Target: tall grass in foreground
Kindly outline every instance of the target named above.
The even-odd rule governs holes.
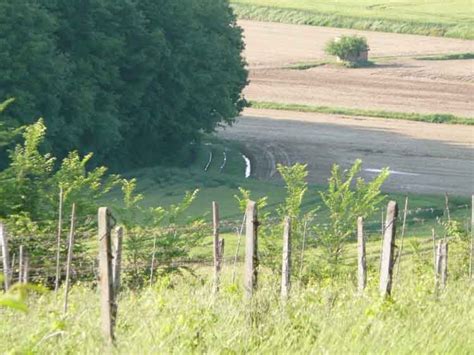
[[[352,276],[314,281],[300,288],[295,281],[290,300],[285,304],[279,300],[278,277],[267,272],[260,277],[260,287],[251,303],[244,301],[241,287],[230,283],[230,265],[224,278],[221,292],[216,298],[212,297],[210,269],[198,269],[197,276],[161,277],[153,287],[137,291],[125,291],[120,295],[116,346],[109,349],[101,337],[98,290],[89,285],[75,285],[70,296],[70,312],[65,318],[61,314],[62,297],[56,298],[54,294],[39,295],[31,300],[31,311],[25,315],[3,310],[0,314],[1,352],[24,353],[92,353],[142,354],[159,353],[263,354],[354,353],[447,353],[466,354],[474,352],[474,289],[467,279],[454,271],[447,290],[438,297],[433,293],[433,274],[428,264],[431,257],[429,252],[423,262],[412,256],[408,269],[408,257],[402,269],[401,279],[395,282],[393,299],[382,300],[377,293],[378,275],[375,264],[370,268],[368,290],[364,296],[357,296]]]

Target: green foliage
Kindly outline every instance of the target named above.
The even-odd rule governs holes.
[[[246,85],[247,75],[241,53],[243,46],[240,29],[226,0],[143,0],[139,1],[111,0],[70,1],[66,0],[28,0],[0,3],[0,32],[4,35],[0,45],[0,98],[15,97],[17,102],[5,111],[5,120],[16,126],[31,124],[38,117],[45,117],[48,132],[45,143],[59,159],[67,156],[70,151],[76,150],[83,155],[96,151],[96,162],[105,162],[116,167],[164,162],[176,162],[176,158],[190,150],[188,143],[199,142],[202,132],[212,132],[217,125],[231,123],[245,105],[240,91]]]
[[[139,204],[144,196],[136,193],[136,180],[122,179],[122,190],[124,197],[124,209],[117,208],[116,212],[125,228],[125,245],[124,252],[127,269],[124,276],[124,283],[130,287],[142,286],[150,276],[152,266],[151,262],[153,259],[153,272],[166,272],[182,271],[180,267],[172,266],[172,261],[177,258],[187,257],[191,249],[204,239],[206,229],[202,219],[183,220],[183,215],[195,200],[199,191],[187,192],[180,203],[171,205],[167,208],[157,207],[144,208]]]
[[[29,312],[27,302],[28,294],[33,292],[38,293],[45,293],[46,291],[45,287],[30,284],[28,283],[15,283],[3,294],[0,295],[0,308],[7,308],[25,313]],[[4,275],[0,273],[0,285],[4,280]]]
[[[285,183],[285,188],[286,192],[284,201],[276,207],[277,222],[270,225],[263,224],[259,230],[262,259],[263,263],[277,275],[281,269],[281,253],[283,229],[282,223],[287,215],[291,220],[291,230],[292,246],[293,250],[300,250],[307,231],[307,226],[316,214],[317,208],[302,214],[302,203],[308,188],[306,180],[308,173],[306,164],[297,163],[291,166],[285,166],[278,164],[277,168]],[[293,270],[294,275],[300,267],[300,259],[296,252],[292,256]],[[271,214],[267,211],[266,218]]]
[[[20,133],[22,129],[12,129],[11,127],[7,127],[3,122],[0,122],[0,148],[2,148],[12,143],[14,137]],[[14,103],[14,99],[9,99],[0,104],[0,115],[13,101]]]
[[[361,52],[367,51],[369,49],[366,38],[359,36],[355,35],[351,36],[346,36],[344,35],[340,37],[330,41],[326,44],[325,51],[327,54],[336,56],[345,61],[353,62],[357,60]]]
[[[44,154],[40,152],[45,138],[46,128],[41,118],[38,122],[25,128],[23,135],[24,143],[18,144],[10,153],[10,165],[4,170],[0,172],[0,179],[2,183],[0,187],[0,216],[5,218],[19,214],[28,216],[33,220],[43,220],[54,217],[56,213],[57,199],[59,188],[63,187],[65,207],[75,202],[80,213],[90,213],[97,207],[97,201],[117,183],[117,177],[113,175],[105,177],[107,169],[103,167],[99,167],[87,172],[87,165],[93,154],[88,154],[83,158],[76,152],[71,152],[61,163],[58,169],[54,170],[56,159],[50,153]]]
[[[305,194],[307,190],[307,183],[306,179],[308,174],[306,164],[297,163],[292,166],[285,166],[278,164],[277,168],[285,183],[287,194],[284,205],[280,206],[278,212],[281,217],[287,216],[294,220],[299,217],[301,210],[301,205]]]
[[[240,212],[245,213],[248,202],[252,199],[251,195],[251,191],[240,187],[238,188],[240,195],[234,195],[234,198],[237,200]],[[258,211],[262,211],[268,204],[268,196],[267,198],[266,196],[261,198],[256,201],[257,209]],[[262,218],[260,215],[260,219]]]
[[[354,236],[356,228],[356,222],[358,217],[366,218],[375,212],[379,204],[383,201],[385,197],[381,195],[380,188],[389,175],[389,169],[383,169],[381,173],[371,181],[366,183],[363,178],[357,176],[361,172],[362,163],[360,160],[356,160],[352,167],[343,173],[338,165],[333,166],[328,188],[326,192],[319,192],[325,209],[328,211],[328,221],[313,227],[317,237],[317,242],[324,250],[324,256],[333,271],[336,273],[340,258],[343,256],[345,246],[350,237]]]

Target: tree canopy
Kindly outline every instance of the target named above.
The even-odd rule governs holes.
[[[198,142],[203,132],[212,132],[218,125],[231,123],[245,105],[241,92],[247,81],[247,73],[242,55],[243,45],[241,33],[227,0],[23,0],[25,1],[0,1],[0,31],[3,35],[0,41],[0,101],[12,97],[17,100],[4,111],[5,121],[10,125],[30,124],[43,116],[48,130],[45,144],[59,157],[65,157],[70,150],[77,150],[84,154],[93,151],[98,161],[114,165],[143,165],[167,161],[188,150],[190,142]]]

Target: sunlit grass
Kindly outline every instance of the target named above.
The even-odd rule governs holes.
[[[244,19],[302,24],[333,27],[349,28],[387,32],[408,33],[424,35],[453,37],[470,39],[474,38],[473,23],[473,11],[472,2],[467,0],[433,1],[425,1],[421,0],[411,1],[406,0],[381,3],[374,0],[366,0],[358,1],[350,0],[341,2],[337,0],[322,1],[302,0],[298,1],[284,0],[232,0],[231,2],[237,15]]]

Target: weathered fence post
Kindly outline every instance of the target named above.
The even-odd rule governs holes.
[[[64,313],[67,314],[68,303],[68,299],[70,280],[71,265],[72,261],[74,243],[75,231],[75,216],[76,206],[73,202],[72,207],[69,236],[68,245],[68,250],[66,268],[65,290],[64,303]]]
[[[258,271],[258,218],[256,202],[252,201],[249,201],[246,210],[246,236],[245,257],[244,286],[246,297],[249,299],[253,296],[254,290],[257,287]]]
[[[98,225],[99,249],[99,272],[101,300],[101,316],[102,330],[105,337],[108,341],[113,342],[114,338],[114,321],[113,317],[114,311],[114,293],[112,267],[111,231],[112,224],[111,221],[111,215],[107,207],[101,207],[98,211]]]
[[[380,272],[380,292],[383,297],[391,295],[394,258],[396,227],[396,223],[398,215],[398,204],[394,201],[390,201],[388,204],[386,214],[385,230],[383,242],[382,254]]]
[[[58,226],[57,231],[57,241],[56,260],[56,264],[55,285],[55,292],[57,292],[59,288],[60,272],[60,265],[61,245],[62,223],[63,201],[63,190],[60,186],[59,201]]]
[[[224,248],[224,240],[219,239],[220,226],[219,213],[219,207],[216,201],[212,201],[213,226],[213,244],[214,266],[214,275],[213,290],[215,294],[219,291],[220,281],[220,273],[222,268],[222,264]]]
[[[287,216],[284,221],[283,238],[282,266],[281,294],[281,297],[284,301],[288,298],[291,287],[291,218]]]
[[[3,223],[0,222],[0,245],[2,256],[3,267],[4,279],[4,286],[6,292],[10,287],[10,283],[12,275],[10,265],[10,258],[8,244],[8,238],[6,229]]]
[[[219,261],[220,265],[220,271],[222,268],[224,255],[224,251],[225,245],[224,239],[220,239],[219,242],[219,251],[220,257]]]
[[[362,217],[359,217],[357,221],[357,231],[358,253],[358,289],[359,293],[363,293],[366,287],[367,272],[366,257],[366,245],[364,235],[364,222]]]
[[[18,278],[18,282],[21,283],[23,279],[23,274],[24,258],[24,254],[23,245],[20,245],[19,250],[19,265]]]
[[[118,295],[121,283],[120,277],[121,269],[122,252],[123,234],[123,228],[124,227],[120,226],[115,229],[114,241],[113,246],[113,266],[112,264],[113,272],[113,276],[114,294],[115,298]]]
[[[444,290],[445,289],[447,285],[448,269],[448,243],[449,242],[445,241],[442,243],[441,250],[441,258],[442,262],[441,269],[441,286]]]
[[[21,282],[25,284],[28,283],[29,277],[29,257],[27,253],[26,252],[24,256],[23,271],[22,278]]]

